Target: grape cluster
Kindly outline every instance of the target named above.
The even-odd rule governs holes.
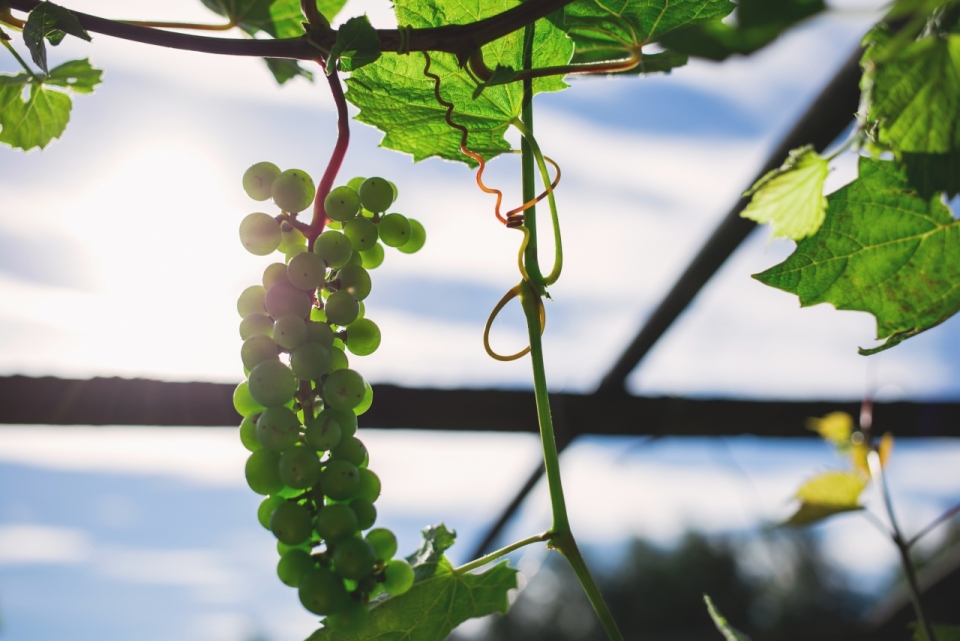
[[[363,301],[372,290],[369,270],[382,264],[385,244],[408,254],[419,250],[426,240],[422,224],[396,213],[385,214],[397,196],[395,185],[381,178],[354,178],[348,185],[334,188],[324,202],[331,228],[316,238],[311,252],[304,236],[296,227],[296,214],[312,204],[315,184],[305,172],[294,169],[281,172],[274,164],[263,162],[249,168],[243,178],[244,190],[256,201],[271,199],[282,210],[278,217],[256,212],[245,217],[240,226],[240,241],[249,252],[263,256],[282,251],[286,260],[267,265],[260,284],[246,288],[239,297],[241,357],[248,378],[234,392],[234,405],[243,418],[240,428],[240,440],[251,453],[245,468],[247,483],[256,493],[267,496],[258,509],[259,522],[274,533],[281,558],[276,571],[285,584],[298,588],[300,601],[310,612],[327,617],[326,624],[338,632],[358,629],[367,617],[369,599],[384,591],[392,595],[405,593],[413,584],[413,571],[404,560],[393,558],[398,548],[395,536],[385,528],[374,528],[381,481],[368,467],[368,450],[356,436],[359,416],[372,405],[372,388],[349,364],[345,350],[360,356],[374,352],[381,342],[378,326],[364,316]]]

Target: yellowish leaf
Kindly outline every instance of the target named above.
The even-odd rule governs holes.
[[[823,194],[823,185],[828,172],[828,163],[809,145],[791,151],[788,157],[781,167],[764,175],[744,196],[754,196],[740,216],[762,223],[771,223],[774,235],[800,240],[816,233],[823,223],[826,215],[827,201]]]
[[[821,418],[809,418],[807,422],[808,429],[815,431],[826,440],[838,446],[843,446],[849,443],[854,426],[853,418],[848,414],[844,412],[833,412]]]

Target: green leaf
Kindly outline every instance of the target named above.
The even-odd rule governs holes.
[[[41,69],[44,73],[48,73],[45,39],[55,46],[59,44],[67,34],[75,36],[87,41],[91,41],[91,37],[81,25],[78,20],[69,10],[49,2],[41,2],[30,13],[23,29],[23,34],[24,41],[31,54],[33,60]]]
[[[301,13],[299,0],[202,0],[203,4],[211,10],[225,17],[245,31],[251,34],[262,31],[275,38],[292,38],[305,34],[302,24],[305,19]]]
[[[36,147],[43,149],[52,139],[60,136],[65,128],[69,119],[71,107],[71,100],[65,93],[47,88],[39,84],[33,83],[29,84],[28,99],[23,100],[24,84],[9,83],[0,85],[0,142],[26,151]]]
[[[504,561],[481,573],[457,574],[442,552],[453,543],[455,535],[442,525],[424,530],[424,540],[419,551],[407,558],[415,572],[415,584],[406,594],[386,599],[371,609],[368,621],[360,632],[350,634],[334,633],[324,627],[309,637],[308,641],[332,640],[343,641],[443,641],[457,625],[469,619],[508,610],[507,592],[517,586],[516,572]]]
[[[809,145],[791,151],[783,165],[760,178],[743,196],[754,196],[741,215],[760,224],[771,223],[774,235],[800,240],[814,234],[820,227],[824,220],[827,202],[823,195],[823,185],[828,173],[828,163]]]
[[[100,84],[103,71],[92,67],[88,59],[82,59],[67,62],[53,69],[43,80],[43,84],[64,87],[78,93],[85,94],[92,93],[95,87]]]
[[[879,347],[861,352],[868,354],[883,350],[943,322],[960,309],[960,225],[937,195],[926,200],[912,190],[904,173],[895,163],[861,157],[858,179],[830,195],[824,224],[815,235],[802,241],[786,261],[754,276],[763,283],[799,295],[802,307],[827,302],[839,309],[867,311],[877,318],[877,339],[887,341]]]
[[[904,153],[900,156],[910,183],[918,192],[922,198],[929,198],[940,192],[945,192],[948,198],[956,196],[960,191],[960,148],[947,153],[941,154],[926,154]]]
[[[859,497],[867,483],[863,476],[854,472],[834,471],[821,474],[805,482],[797,492],[796,497],[802,502],[797,512],[786,521],[784,525],[796,527],[804,526],[817,522],[835,514],[860,510]]]
[[[317,0],[317,4],[318,8],[324,17],[330,22],[332,22],[346,4],[346,0]]]
[[[864,87],[868,105],[868,120],[879,123],[879,140],[898,152],[941,154],[960,149],[960,35],[927,37],[894,50],[880,44],[873,45],[864,56]]]
[[[937,641],[960,641],[960,626],[954,625],[932,624],[933,633],[936,637]],[[927,641],[919,625],[913,624],[913,633],[912,637],[913,641]]]
[[[643,46],[659,39],[666,34],[679,28],[718,20],[729,14],[735,6],[728,0],[578,0],[564,7],[563,22],[576,45],[576,52],[573,59],[574,63],[583,63],[624,58],[640,51]]]
[[[380,56],[380,41],[376,31],[370,22],[366,15],[351,18],[338,29],[336,41],[330,52],[328,66],[328,72],[332,73],[338,60],[343,71],[352,71],[376,61]]]
[[[290,59],[272,58],[263,58],[268,68],[274,76],[278,84],[282,85],[286,82],[296,77],[303,77],[313,83],[313,73],[301,66],[298,61]]]
[[[716,608],[711,599],[708,595],[704,594],[704,599],[710,616],[719,632],[723,635],[725,641],[750,641],[750,638],[746,635],[729,625],[727,621]]]
[[[474,161],[459,152],[461,133],[445,123],[446,109],[435,101],[433,81],[423,75],[425,59],[419,52],[407,55],[388,55],[354,72],[348,80],[347,98],[360,109],[357,120],[376,127],[386,133],[381,146],[412,154],[416,161],[434,156],[475,165]],[[469,129],[468,147],[488,159],[511,148],[503,136],[511,121],[520,115],[522,88],[516,83],[488,88],[474,101],[472,96],[477,84],[450,53],[433,53],[431,71],[441,77],[441,96],[455,105],[453,120]],[[498,14],[519,4],[519,0],[471,0],[464,2],[440,4],[438,0],[398,0],[396,10],[399,24],[422,28],[448,24],[464,24]],[[547,19],[536,22],[533,61],[535,68],[568,64],[572,51],[572,42]],[[492,69],[499,67],[522,68],[522,29],[485,46],[482,51],[485,63]],[[533,80],[533,92],[556,91],[567,86],[559,77],[546,77]]]

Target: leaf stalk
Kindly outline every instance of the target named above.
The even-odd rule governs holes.
[[[33,71],[10,43],[4,39],[0,39],[0,43],[2,43],[14,57],[32,79],[36,83],[41,83],[42,79]]]
[[[531,544],[544,541],[549,541],[553,536],[551,530],[540,534],[530,536],[477,559],[459,567],[454,570],[454,574],[463,574],[483,566],[516,550]]]

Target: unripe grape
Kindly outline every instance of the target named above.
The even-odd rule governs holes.
[[[333,615],[345,609],[351,601],[343,585],[342,579],[330,571],[324,568],[315,567],[301,575],[298,591],[299,600],[307,610],[318,615]]]
[[[289,545],[297,545],[308,540],[312,531],[312,523],[309,513],[306,508],[290,501],[285,501],[274,510],[270,519],[270,529],[279,540]]]
[[[285,553],[278,562],[277,573],[282,582],[291,587],[298,587],[303,576],[305,574],[316,566],[309,552],[302,549],[295,548]]]
[[[357,191],[358,191],[362,183],[367,179],[364,177],[354,177],[347,182],[347,186]]]
[[[321,257],[330,267],[337,269],[348,263],[353,253],[353,249],[349,239],[343,233],[333,230],[327,230],[320,235],[316,240],[314,244],[314,253]]]
[[[348,505],[342,504],[325,505],[319,512],[316,521],[316,530],[321,537],[330,544],[352,536],[358,529],[356,515]]]
[[[307,447],[293,447],[283,452],[280,459],[279,466],[280,477],[287,486],[297,489],[306,489],[314,485],[320,477],[320,461],[315,451]]]
[[[297,213],[309,207],[313,201],[315,193],[315,186],[309,175],[304,171],[296,169],[290,169],[280,173],[273,183],[272,188],[273,200],[281,210],[291,213]]]
[[[342,290],[331,293],[324,304],[324,310],[329,321],[343,327],[355,321],[359,313],[359,304],[356,298],[348,292]]]
[[[327,462],[321,474],[321,485],[326,496],[338,501],[349,500],[355,496],[359,488],[359,472],[356,466],[346,461],[340,460],[334,460]]]
[[[367,604],[348,597],[348,602],[341,611],[330,615],[324,620],[325,627],[329,626],[330,630],[337,634],[347,634],[360,631],[366,623],[369,615],[369,609]]]
[[[412,587],[414,580],[414,572],[408,563],[401,559],[393,559],[388,562],[385,569],[384,574],[385,579],[383,583],[385,591],[393,596],[397,596],[406,592]]]
[[[258,520],[265,529],[270,530],[270,519],[275,509],[280,505],[286,502],[286,499],[282,497],[274,495],[266,498],[261,503],[258,508],[257,513]]]
[[[378,476],[368,469],[359,469],[359,487],[357,497],[365,499],[372,503],[376,501],[380,494],[381,490],[381,482]]]
[[[354,251],[350,258],[345,265],[357,265],[362,267],[362,252],[358,251]]]
[[[265,213],[258,212],[247,215],[241,222],[239,229],[239,236],[244,248],[252,254],[261,256],[269,254],[278,249],[281,239],[281,231],[279,223],[272,217]]]
[[[367,449],[361,441],[354,436],[341,437],[340,443],[331,451],[332,458],[336,460],[345,460],[357,466],[358,466],[367,458]]]
[[[279,474],[279,455],[266,449],[261,449],[251,454],[245,465],[245,476],[249,486],[254,492],[263,495],[274,494],[284,486]]]
[[[288,545],[278,540],[276,543],[276,549],[279,555],[282,556],[293,549],[301,549],[308,552],[313,548],[309,540],[303,543],[294,546]],[[267,526],[269,530],[269,522]]]
[[[370,293],[372,286],[371,280],[369,274],[362,266],[356,265],[346,265],[337,272],[337,278],[340,282],[340,290],[348,292],[352,295],[359,301],[364,300]]]
[[[374,524],[376,520],[377,512],[375,507],[372,502],[366,499],[358,497],[352,500],[349,505],[353,509],[357,516],[358,524],[360,530],[365,530],[371,528]]]
[[[241,442],[248,451],[253,452],[263,448],[256,436],[256,420],[253,415],[244,417],[239,428],[239,433]]]
[[[266,289],[260,286],[256,285],[245,288],[240,295],[237,302],[237,308],[239,315],[243,318],[251,314],[258,313],[265,313],[265,301]]]
[[[411,239],[412,229],[411,224],[407,218],[401,214],[397,213],[390,213],[383,217],[380,222],[378,228],[379,239],[386,245],[392,247],[399,247],[404,245]]]
[[[341,439],[342,433],[339,424],[328,413],[325,417],[323,412],[315,418],[307,418],[305,436],[308,445],[318,451],[326,451],[330,450],[338,445]]]
[[[365,382],[359,373],[350,369],[344,369],[330,373],[323,386],[323,396],[326,404],[336,410],[350,410],[354,408],[362,401],[365,391]],[[253,398],[257,398],[255,392]]]
[[[365,383],[365,389],[362,400],[360,402],[352,411],[358,416],[363,414],[371,407],[373,400],[373,392],[372,387],[369,383]]]
[[[385,254],[382,244],[376,243],[371,249],[360,252],[361,258],[361,265],[366,269],[374,269],[380,266],[383,262]]]
[[[233,400],[234,406],[238,413],[245,417],[263,412],[266,408],[255,400],[249,392],[248,383],[245,381],[239,384],[235,389],[233,396]]]
[[[253,313],[244,317],[240,324],[239,329],[241,338],[245,340],[255,335],[261,335],[272,336],[273,330],[273,323],[267,315],[262,313]]]
[[[302,232],[286,221],[281,224],[281,242],[277,250],[286,254],[299,247],[301,248],[306,246],[306,239]]]
[[[289,315],[297,316],[301,319],[307,317],[312,306],[310,295],[306,292],[297,288],[289,282],[281,282],[276,284],[267,291],[264,301],[267,312],[275,319]]]
[[[417,253],[424,245],[426,240],[426,234],[425,229],[422,224],[414,219],[408,219],[411,226],[411,231],[410,240],[403,245],[396,248],[401,252],[409,254]]]
[[[330,347],[331,361],[330,371],[332,372],[348,368],[349,364],[346,355],[342,349],[334,345]]]
[[[347,579],[360,580],[372,572],[375,560],[375,553],[371,545],[363,539],[357,538],[350,538],[337,542],[332,553],[336,573]]]
[[[306,325],[301,317],[293,315],[286,315],[279,318],[274,322],[273,333],[274,341],[282,347],[288,350],[292,350],[296,348],[306,341],[307,333]]]
[[[251,396],[259,403],[267,407],[282,406],[294,397],[297,387],[297,380],[288,367],[278,360],[268,360],[260,363],[251,369],[248,383]]]
[[[372,320],[360,318],[346,327],[347,336],[346,341],[347,348],[354,354],[361,356],[372,354],[379,347],[381,340],[381,334],[377,325]]]
[[[280,169],[272,163],[268,162],[260,162],[249,167],[245,172],[242,179],[243,188],[249,197],[258,201],[262,201],[271,197],[271,188],[274,181],[280,173]]]
[[[300,422],[295,413],[286,407],[270,407],[263,412],[257,421],[256,430],[257,438],[264,448],[276,452],[282,451],[294,446],[299,436]]]
[[[284,261],[288,264],[293,258],[302,253],[306,253],[308,250],[306,245],[294,245],[284,253]]]
[[[357,252],[369,250],[374,247],[378,239],[377,226],[372,222],[365,218],[354,218],[344,224],[343,233],[350,241],[352,248]]]
[[[280,282],[288,281],[287,272],[287,265],[283,263],[272,263],[266,267],[263,273],[262,280],[263,287],[268,290],[276,284]]]
[[[318,419],[329,420],[334,421],[340,426],[342,437],[352,436],[356,433],[358,426],[357,416],[351,411],[342,411],[327,407],[318,415]]]
[[[324,208],[328,217],[333,220],[343,222],[354,218],[360,210],[360,198],[356,190],[348,186],[343,186],[332,189],[325,199],[324,204]]]
[[[306,323],[307,329],[307,343],[317,343],[326,348],[332,347],[334,337],[333,330],[324,322],[310,321]],[[313,316],[314,310],[311,310],[311,317]]]
[[[314,290],[324,283],[327,267],[323,259],[315,253],[305,251],[293,257],[287,266],[289,281],[296,287],[303,290]]]
[[[361,203],[363,207],[373,212],[380,213],[386,211],[392,203],[394,199],[394,193],[393,188],[387,180],[377,177],[371,177],[364,181],[361,185],[358,191]]]
[[[278,347],[274,340],[264,334],[257,334],[245,340],[241,347],[241,359],[246,370],[252,370],[256,365],[269,360],[277,360],[279,356]]]
[[[374,550],[376,559],[387,561],[392,559],[398,548],[396,537],[391,531],[385,528],[376,528],[367,533],[365,539],[370,543]]]
[[[316,380],[329,371],[330,363],[330,354],[327,348],[318,343],[307,342],[296,348],[291,355],[291,369],[300,380]]]

